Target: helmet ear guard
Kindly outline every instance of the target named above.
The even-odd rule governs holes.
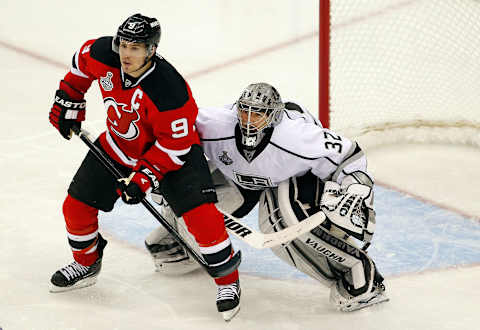
[[[161,29],[159,21],[155,18],[144,16],[138,13],[127,18],[119,27],[112,41],[112,50],[117,53],[119,52],[120,41],[123,40],[134,43],[144,43],[146,46],[148,57],[154,54],[154,48],[158,46],[161,34]]]

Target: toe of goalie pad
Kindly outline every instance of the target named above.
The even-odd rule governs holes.
[[[200,265],[192,258],[189,255],[181,245],[172,238],[168,237],[168,236],[157,243],[150,243],[146,239],[145,244],[153,259],[156,271],[166,275],[180,275],[188,273],[200,268]]]
[[[330,296],[330,303],[337,309],[343,312],[349,312],[354,311],[368,307],[385,302],[389,301],[389,299],[385,293],[385,286],[381,283],[375,283],[371,291],[362,294],[357,296],[353,296],[343,287],[342,281],[338,281],[337,284],[331,287]]]
[[[154,258],[155,271],[164,275],[183,275],[189,273],[198,269],[201,267],[197,262],[188,256],[184,260],[171,261],[167,261],[156,259]]]

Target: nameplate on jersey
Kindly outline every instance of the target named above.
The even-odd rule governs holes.
[[[237,182],[241,185],[248,188],[257,190],[269,187],[272,187],[272,184],[270,178],[266,177],[258,176],[247,175],[235,172],[234,173]]]

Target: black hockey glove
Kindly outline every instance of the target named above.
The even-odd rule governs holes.
[[[152,172],[152,171],[145,167],[142,167],[138,172],[134,172],[127,178],[123,178],[118,180],[119,184],[117,192],[121,197],[123,201],[127,204],[139,204],[146,195],[146,191],[151,187],[158,187],[158,181]]]
[[[81,127],[81,121],[85,120],[85,109],[86,103],[85,99],[77,100],[72,99],[64,90],[60,89],[56,91],[54,103],[49,114],[50,123],[56,128],[65,139],[69,140],[73,134],[71,130],[74,126]]]

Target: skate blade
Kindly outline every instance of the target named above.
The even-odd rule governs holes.
[[[240,309],[240,305],[228,311],[221,312],[223,317],[226,322],[229,322],[232,318],[236,316]]]
[[[368,307],[389,301],[388,297],[384,295],[380,295],[369,301],[365,303],[360,302],[353,304],[349,306],[346,306],[340,309],[341,311],[346,312],[350,312],[359,310]]]
[[[57,286],[52,283],[51,284],[49,291],[52,293],[66,292],[90,286],[96,284],[97,278],[96,276],[92,276],[87,278],[83,280],[81,280],[70,286],[66,287],[61,287]]]

